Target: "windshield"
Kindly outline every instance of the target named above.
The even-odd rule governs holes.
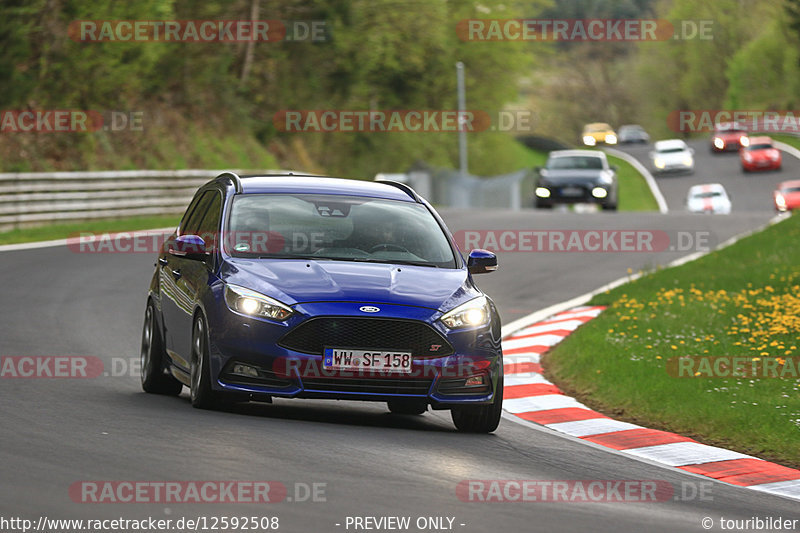
[[[709,192],[703,192],[697,193],[693,195],[693,198],[698,199],[712,198],[716,197],[720,197],[722,196],[721,192],[717,191],[713,191]]]
[[[747,151],[762,150],[768,149],[772,149],[773,147],[771,144],[767,143],[763,143],[761,144],[754,144],[756,145],[751,144],[750,146],[746,148]]]
[[[225,241],[226,251],[234,257],[284,258],[342,260],[387,263],[412,264],[434,267],[455,268],[456,262],[449,242],[440,226],[425,206],[415,203],[371,198],[331,195],[248,194],[234,197],[229,222],[229,236]]]
[[[686,149],[685,147],[677,146],[678,147],[673,147],[663,148],[658,150],[658,153],[662,154],[673,153],[680,153],[685,151]]]
[[[603,169],[602,161],[599,157],[587,156],[569,156],[567,157],[558,157],[550,159],[547,165],[547,169]]]
[[[781,189],[780,188],[780,192],[786,194],[791,193],[800,192],[800,185],[797,186],[795,186],[785,187]]]

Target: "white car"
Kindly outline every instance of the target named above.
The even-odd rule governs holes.
[[[650,154],[653,168],[657,173],[676,172],[686,172],[690,173],[694,171],[694,150],[687,145],[683,140],[676,139],[658,141],[654,145],[654,150]]]
[[[732,205],[731,200],[724,187],[718,183],[711,183],[692,186],[689,190],[686,203],[688,211],[695,213],[722,214],[730,214]]]

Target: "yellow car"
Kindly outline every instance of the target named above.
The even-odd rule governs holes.
[[[583,130],[582,139],[585,146],[594,146],[601,142],[610,145],[617,144],[617,135],[611,126],[606,123],[592,123],[586,125]]]

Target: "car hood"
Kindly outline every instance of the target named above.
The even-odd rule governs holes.
[[[275,298],[289,305],[324,301],[378,303],[414,306],[447,311],[458,305],[482,294],[473,284],[466,269],[450,269],[405,265],[340,261],[228,258],[223,264],[220,274],[224,281],[251,289]]]
[[[689,210],[695,212],[724,210],[730,206],[729,200],[723,197],[714,197],[710,198],[693,198],[688,201],[688,206]]]
[[[771,154],[773,149],[764,149],[762,150],[753,150],[746,152],[751,156],[753,160],[771,160],[770,154]]]
[[[556,185],[562,185],[570,183],[581,184],[585,184],[589,183],[594,184],[604,180],[605,179],[606,183],[610,183],[612,174],[610,171],[599,170],[595,169],[557,169],[553,170],[548,170],[540,176],[540,183],[550,183]]]
[[[788,205],[800,205],[800,192],[789,192],[787,193],[781,193]]]
[[[741,137],[745,137],[748,135],[743,132],[720,132],[715,134],[715,136],[723,139],[726,143],[735,141],[738,142]]]

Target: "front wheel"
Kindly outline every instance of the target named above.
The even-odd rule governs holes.
[[[211,389],[211,376],[209,360],[209,340],[206,322],[203,316],[200,314],[194,319],[192,341],[192,354],[190,378],[190,399],[193,407],[203,409],[212,409],[218,406],[217,394]]]
[[[142,335],[140,356],[141,376],[141,384],[144,391],[150,393],[176,396],[180,394],[183,386],[179,381],[164,372],[165,354],[162,338],[157,326],[154,305],[149,301],[146,310]]]
[[[454,424],[458,431],[472,433],[490,433],[496,430],[499,424],[502,413],[503,387],[503,378],[501,375],[495,394],[493,402],[489,405],[465,406],[454,407],[451,411],[451,416]]]

